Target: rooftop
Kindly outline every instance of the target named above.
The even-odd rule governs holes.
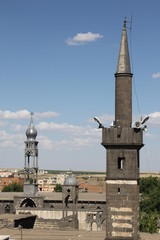
[[[104,193],[79,193],[79,201],[105,201],[106,199],[106,194]],[[39,193],[35,196],[43,196],[44,198],[44,200],[62,200],[62,193],[54,192],[53,193],[49,192],[42,192],[44,193]],[[22,192],[0,192],[0,200],[11,200],[11,202],[14,198],[14,196],[25,197],[24,193]],[[27,197],[29,197],[28,195]]]
[[[73,239],[85,240],[104,240],[105,236],[105,232],[103,231],[86,231],[82,230],[72,231],[63,231],[49,230],[51,231],[45,230],[40,230],[26,229],[22,229],[23,240],[29,240],[27,239],[34,240],[45,240],[43,239],[52,240],[50,239],[55,240],[59,239],[60,240],[69,240]],[[12,237],[9,239],[14,240],[12,239],[20,240],[21,238],[21,231],[18,230],[20,229],[0,229],[0,235],[5,235],[6,233],[10,235]],[[160,234],[156,234],[140,233],[141,239],[142,240],[159,240],[160,238]]]

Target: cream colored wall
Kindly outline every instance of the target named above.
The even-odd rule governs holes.
[[[86,218],[87,212],[83,211],[78,211],[78,215],[79,225],[79,229],[85,230],[89,230],[89,227],[87,223],[86,222]]]
[[[49,211],[45,210],[32,209],[26,210],[28,209],[24,210],[23,209],[19,210],[16,210],[16,214],[23,213],[21,212],[25,213],[30,212],[31,214],[36,215],[40,218],[47,219],[61,219],[62,217],[62,211],[55,211],[47,210]]]
[[[21,210],[16,210],[16,214],[23,213],[21,212],[26,213],[30,212],[31,214],[36,215],[39,217],[37,218],[50,219],[61,219],[62,217],[62,211],[56,211],[52,210],[52,211],[50,210],[46,211],[48,210],[31,209],[26,210],[24,209],[19,209]],[[86,223],[86,219],[87,213],[91,213],[89,212],[81,211],[78,211],[79,228],[79,229],[84,230],[90,230],[90,227],[88,223]],[[72,214],[72,212],[68,211],[68,216]],[[94,212],[90,212],[92,213]]]

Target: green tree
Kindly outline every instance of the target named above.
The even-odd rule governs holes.
[[[16,182],[14,182],[12,183],[7,186],[8,185],[4,186],[4,188],[2,190],[2,192],[23,192],[23,185],[20,184]]]
[[[157,228],[158,216],[160,216],[160,179],[159,179],[156,177],[150,177],[146,178],[142,178],[140,181],[140,192],[141,196],[140,207],[140,231],[153,233],[156,232],[157,232]]]
[[[147,214],[143,212],[140,213],[140,231],[144,232],[155,233],[157,232],[157,226],[158,218],[158,214],[156,210],[153,212],[151,212]]]
[[[62,192],[62,185],[60,184],[56,184],[55,191],[56,192]]]
[[[160,212],[160,179],[159,179],[156,177],[150,177],[146,178],[142,178],[140,181],[140,190],[141,196],[140,209],[142,212],[149,213],[155,211],[153,210],[157,210],[157,212]]]

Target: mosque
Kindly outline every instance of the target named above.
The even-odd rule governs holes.
[[[125,18],[123,27],[117,66],[115,77],[115,120],[113,124],[110,128],[105,128],[101,123],[102,133],[102,145],[106,150],[106,163],[107,167],[106,178],[106,195],[98,193],[92,194],[78,192],[78,185],[75,178],[71,173],[65,180],[62,189],[62,193],[46,193],[42,194],[38,193],[38,150],[37,131],[34,125],[32,113],[29,127],[26,132],[25,150],[24,157],[24,193],[0,193],[0,212],[5,214],[10,213],[8,220],[2,215],[0,221],[0,227],[15,227],[20,224],[23,228],[28,227],[54,229],[66,230],[71,229],[76,229],[95,230],[99,231],[106,230],[106,236],[105,240],[139,240],[139,164],[139,152],[143,145],[143,127],[132,127],[132,75],[130,65],[126,25],[126,20]]]

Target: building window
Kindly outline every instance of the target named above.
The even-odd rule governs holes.
[[[124,158],[120,157],[118,159],[118,169],[123,170],[124,168],[124,164],[125,158],[123,157]]]
[[[120,188],[118,188],[118,194],[120,194]]]
[[[5,213],[10,213],[10,205],[8,203],[5,207]]]

